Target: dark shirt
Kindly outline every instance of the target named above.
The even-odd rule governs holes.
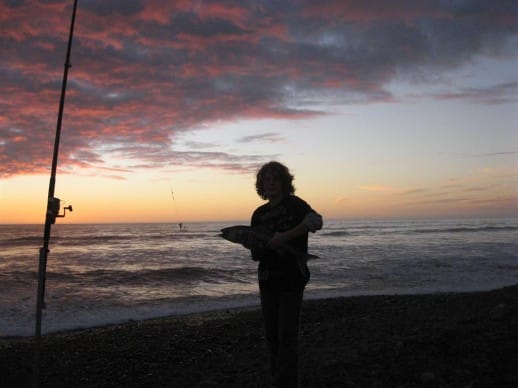
[[[309,280],[310,275],[307,266],[301,271],[299,264],[294,256],[286,252],[276,251],[269,249],[252,249],[252,258],[259,262],[259,285],[261,289],[267,289],[287,291],[295,291],[303,289]],[[302,199],[294,195],[290,195],[282,200],[279,204],[272,206],[265,204],[256,209],[252,215],[251,226],[261,226],[267,228],[272,234],[276,232],[284,232],[300,224],[306,215],[314,210]],[[308,232],[287,242],[292,247],[297,251],[307,253],[308,249]]]

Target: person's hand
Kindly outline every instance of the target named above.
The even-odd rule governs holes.
[[[303,224],[306,226],[309,231],[313,233],[322,228],[323,224],[322,216],[316,212],[312,211],[312,212],[308,213],[303,220]]]

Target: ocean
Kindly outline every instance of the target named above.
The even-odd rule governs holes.
[[[212,222],[208,223],[185,223],[181,230],[176,223],[122,224],[57,224],[53,226],[48,260],[45,301],[47,307],[43,310],[42,333],[104,325],[164,316],[259,305],[255,263],[245,248],[218,237],[219,230],[237,222]],[[429,293],[488,290],[518,283],[518,218],[506,219],[326,220],[324,229],[310,236],[310,252],[321,257],[310,262],[311,278],[305,293],[305,299],[360,295]],[[34,335],[39,252],[42,243],[43,225],[0,225],[0,337]]]

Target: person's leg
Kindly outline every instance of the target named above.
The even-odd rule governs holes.
[[[265,335],[266,342],[270,353],[271,370],[274,380],[277,372],[278,356],[278,325],[279,295],[277,292],[266,290],[261,290],[260,293],[264,325]]]
[[[276,381],[280,387],[298,387],[299,383],[299,368],[298,364],[299,358],[299,338],[300,316],[301,307],[303,296],[303,291],[298,292],[285,292],[281,294],[279,306],[278,345],[278,357]]]

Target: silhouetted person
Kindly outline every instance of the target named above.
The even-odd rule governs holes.
[[[299,383],[298,351],[299,337],[300,315],[304,289],[311,276],[306,263],[299,263],[297,258],[278,248],[283,244],[289,244],[298,251],[308,253],[308,233],[322,228],[322,217],[317,213],[302,199],[294,195],[293,176],[287,167],[278,162],[272,161],[262,166],[258,172],[255,186],[259,196],[268,202],[257,208],[252,215],[251,226],[264,226],[275,234],[265,249],[252,249],[252,259],[259,262],[258,275],[262,310],[264,321],[265,335],[270,353],[272,373],[275,387],[297,387]]]

